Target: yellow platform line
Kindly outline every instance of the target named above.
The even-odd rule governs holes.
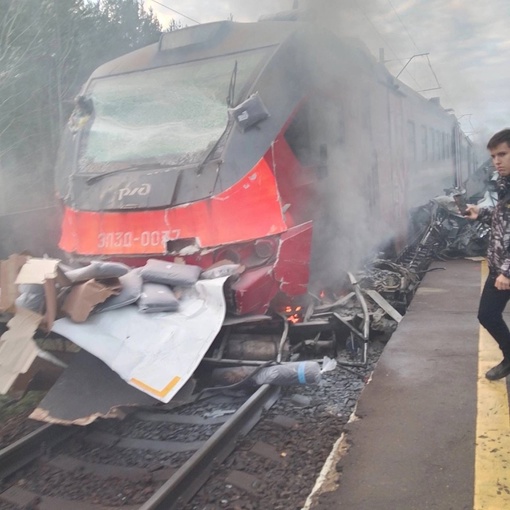
[[[478,370],[475,470],[474,510],[499,510],[510,509],[510,420],[509,403],[506,380],[488,381],[485,377],[485,372],[501,361],[502,357],[501,351],[492,337],[484,328],[480,328]],[[487,265],[482,263],[482,286],[487,275]]]

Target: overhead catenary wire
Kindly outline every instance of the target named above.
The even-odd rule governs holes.
[[[427,62],[431,72],[436,82],[437,86],[424,89],[420,86],[414,76],[406,69],[407,73],[419,87],[419,92],[426,92],[441,89],[448,103],[452,103],[451,97],[441,84],[437,75],[427,54]],[[391,0],[387,0],[395,15],[405,31],[407,36],[414,47],[419,53],[423,53],[412,36],[410,31],[395,7]],[[396,54],[384,39],[371,21],[370,20],[371,25],[377,32],[391,51],[399,61],[403,61],[403,59],[399,59]],[[369,18],[364,14],[367,19]]]
[[[409,39],[417,51],[421,53],[421,51],[403,20],[394,6],[391,0],[387,0],[392,9],[406,33]],[[442,90],[445,96],[450,104],[452,102],[450,97],[448,93],[441,84],[427,54],[428,65],[437,83],[437,87],[421,90],[423,92],[437,90],[438,88]]]
[[[429,67],[436,81],[437,88],[431,88],[423,90],[421,92],[432,90],[442,89],[441,85],[435,72],[431,64],[429,57],[429,53],[422,52],[416,43],[410,32],[394,6],[391,0],[387,0],[392,9],[400,23],[404,29],[409,39],[415,48],[420,54],[414,56],[426,56]],[[411,61],[409,59],[408,63]]]
[[[198,24],[202,24],[199,21],[192,18],[172,8],[171,8],[156,0],[151,0],[155,3],[165,8],[170,10],[175,13]]]
[[[388,0],[388,2],[407,34],[410,40],[418,52],[421,52],[406,26],[391,1],[392,0]]]
[[[374,24],[365,11],[359,4],[357,0],[355,0],[355,4],[358,9],[369,23],[373,29],[378,35],[384,44],[391,52],[395,56],[398,61],[404,61],[405,59],[400,58],[392,47],[383,36]],[[407,69],[406,72],[412,79],[419,88],[421,88],[421,86],[413,75]]]

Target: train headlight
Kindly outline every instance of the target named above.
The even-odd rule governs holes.
[[[257,257],[263,260],[267,260],[274,256],[276,252],[276,244],[274,240],[264,239],[260,239],[254,242],[254,251]]]

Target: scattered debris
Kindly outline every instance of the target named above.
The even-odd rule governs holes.
[[[33,378],[42,369],[49,370],[48,363],[60,368],[58,376],[66,365],[38,346],[34,339],[35,330],[57,333],[100,359],[132,386],[163,402],[168,402],[183,386],[192,374],[222,326],[226,311],[223,287],[226,277],[198,281],[202,270],[196,266],[187,266],[151,259],[140,271],[119,263],[95,261],[82,268],[68,269],[57,259],[42,259],[20,256],[14,256],[1,263],[3,310],[15,312],[8,324],[8,330],[0,339],[0,393],[24,392]],[[158,292],[153,298],[143,287],[151,284],[172,286],[173,313],[148,313],[147,306],[153,311],[161,311],[163,305]],[[175,295],[179,295],[178,307],[175,311]],[[143,310],[136,303],[144,299]]]
[[[66,371],[61,384],[56,385],[33,414],[34,419],[60,423],[86,424],[98,417],[118,417],[123,415],[122,408],[156,402],[169,403],[190,379],[199,365],[209,366],[212,383],[217,385],[318,384],[324,371],[365,365],[369,339],[375,334],[391,335],[400,322],[431,260],[439,258],[483,255],[486,249],[488,228],[461,216],[464,195],[454,188],[415,211],[413,218],[414,240],[397,261],[376,258],[355,275],[349,273],[346,285],[334,292],[321,292],[319,296],[309,294],[307,303],[289,303],[277,314],[236,316],[236,305],[229,302],[228,292],[238,284],[245,268],[226,259],[203,271],[200,267],[151,259],[140,269],[113,262],[93,261],[84,267],[68,269],[57,259],[39,259],[16,254],[0,264],[0,311],[11,315],[7,331],[0,337],[0,394],[22,395],[37,374],[53,372],[55,381],[67,365],[34,342],[35,331],[56,333],[91,354],[82,354],[79,363],[93,368],[87,373],[73,364],[73,374]],[[73,398],[76,389],[69,377],[81,388],[90,387],[97,397],[86,404]],[[113,390],[105,394],[98,386],[104,383]],[[338,353],[347,346],[347,358],[340,359]],[[110,369],[116,373],[112,384]],[[227,314],[232,305],[234,315]]]

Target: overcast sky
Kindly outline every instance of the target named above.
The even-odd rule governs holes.
[[[510,0],[486,0],[481,2],[464,0],[308,0],[319,13],[320,20],[339,33],[361,38],[377,58],[380,47],[384,48],[388,69],[396,76],[413,55],[429,52],[428,56],[413,58],[399,78],[418,91],[442,87],[438,90],[423,92],[424,97],[440,96],[443,107],[454,109],[463,129],[474,140],[484,144],[491,133],[510,126]],[[292,8],[294,0],[213,0],[207,3],[197,0],[156,0],[145,0],[145,7],[152,7],[165,29],[172,19],[188,26],[196,24],[191,18],[201,23],[227,19],[232,14],[234,21],[256,21],[260,16]],[[300,0],[300,7],[306,6],[306,0]]]

